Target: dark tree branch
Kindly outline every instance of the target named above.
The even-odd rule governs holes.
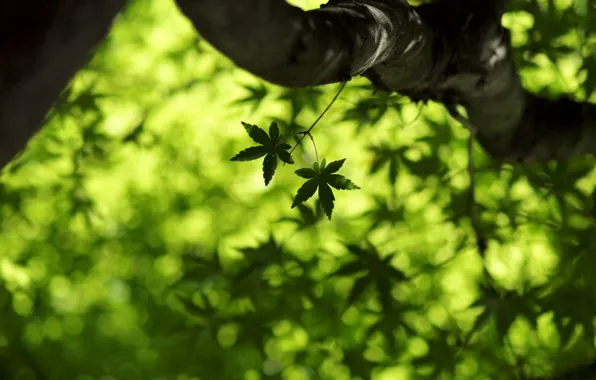
[[[398,69],[403,74],[415,74],[409,76],[410,85],[414,87],[432,72],[432,44],[428,43],[431,29],[421,21],[417,13],[403,0],[331,1],[320,9],[309,11],[304,11],[288,4],[283,0],[246,0],[241,3],[230,0],[177,0],[178,7],[191,21],[200,34],[238,66],[268,81],[288,87],[304,87],[344,81],[352,76],[361,75],[374,66],[383,64],[393,57],[401,57],[393,64],[411,67]]]
[[[23,0],[1,2],[0,9],[0,169],[22,149],[43,123],[47,113],[75,73],[84,66],[90,57],[90,52],[105,37],[115,17],[124,6],[125,0],[49,0],[33,3]]]
[[[439,0],[434,3],[414,8],[404,0],[332,0],[320,9],[304,11],[281,0],[176,0],[180,9],[192,22],[201,35],[239,66],[266,80],[288,87],[303,87],[343,81],[355,75],[365,75],[378,88],[402,93],[417,101],[433,100],[447,104],[461,104],[466,108],[470,123],[477,127],[477,141],[496,159],[511,162],[530,162],[562,159],[596,152],[596,139],[592,132],[596,119],[596,106],[564,99],[548,100],[529,93],[523,89],[510,50],[508,32],[499,24],[505,0]],[[85,64],[93,47],[106,35],[113,19],[122,8],[125,0],[51,0],[33,6],[25,1],[2,2],[0,19],[0,166],[4,166],[22,148],[43,122],[45,115],[75,72]]]
[[[332,0],[322,9],[306,12],[286,4],[284,0],[249,0],[239,5],[231,0],[177,0],[180,9],[193,23],[202,36],[241,67],[268,81],[289,87],[308,86],[341,81],[348,75],[365,75],[380,89],[402,93],[417,101],[432,100],[448,104],[458,103],[465,106],[470,122],[478,128],[477,140],[495,158],[507,162],[531,162],[564,159],[579,155],[596,153],[596,141],[591,132],[596,120],[596,106],[564,100],[550,100],[538,97],[524,90],[512,58],[508,32],[499,24],[506,0],[441,0],[415,8],[411,7],[403,0]]]

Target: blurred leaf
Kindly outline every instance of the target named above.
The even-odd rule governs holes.
[[[278,99],[289,102],[291,107],[290,120],[294,121],[303,110],[309,110],[315,112],[317,112],[319,102],[324,93],[319,87],[307,87],[305,88],[290,88],[292,89],[285,88],[281,89],[281,93]]]
[[[420,358],[414,358],[413,363],[418,366],[427,365],[432,366],[433,370],[431,374],[432,378],[438,378],[442,373],[453,375],[454,372],[459,360],[454,349],[453,344],[449,342],[449,332],[441,329],[432,340],[427,342],[429,349],[427,354]]]
[[[540,303],[546,311],[552,311],[555,325],[559,334],[562,348],[566,347],[570,342],[577,327],[582,326],[582,337],[592,349],[596,349],[595,344],[596,335],[594,327],[594,316],[593,311],[596,306],[596,299],[591,291],[575,286],[567,286],[553,292],[540,301]]]
[[[388,224],[392,227],[405,220],[405,214],[403,205],[399,204],[394,207],[394,202],[390,202],[390,199],[378,195],[374,195],[374,205],[362,215],[372,222],[369,231],[375,230],[380,226],[384,224]]]
[[[390,263],[395,255],[389,255],[384,258],[381,258],[375,247],[369,244],[364,248],[353,244],[349,244],[345,247],[356,257],[343,265],[337,270],[330,275],[330,277],[336,277],[351,276],[362,273],[362,275],[356,280],[348,297],[348,306],[353,305],[360,299],[367,288],[373,284],[379,296],[379,301],[384,312],[389,312],[394,310],[394,302],[391,292],[394,284],[408,279],[402,271],[394,267]]]
[[[237,105],[250,105],[253,113],[257,110],[268,93],[268,90],[263,83],[259,83],[256,85],[245,85],[244,88],[248,93],[248,95],[242,98],[236,100],[231,103]]]
[[[315,226],[323,217],[323,210],[319,200],[317,200],[312,208],[302,203],[296,206],[300,214],[300,218],[285,217],[280,219],[280,223],[282,221],[291,222],[297,225],[298,230],[302,230],[311,228]]]
[[[319,183],[319,199],[325,213],[330,221],[333,211],[335,198],[331,189],[327,183],[323,182],[324,183]]]
[[[388,165],[389,167],[388,177],[391,184],[395,184],[397,177],[400,164],[399,159],[403,152],[404,148],[400,147],[396,148],[392,148],[385,144],[378,146],[371,146],[367,149],[373,153],[373,161],[369,173],[372,174],[376,174],[383,166]]]
[[[481,297],[470,307],[484,307],[483,313],[477,318],[474,328],[477,332],[485,325],[489,317],[494,321],[498,338],[502,344],[513,322],[519,317],[525,317],[529,323],[536,327],[537,319],[539,314],[536,305],[534,296],[536,295],[537,290],[533,290],[520,296],[516,291],[505,291],[499,292],[494,287],[486,285],[482,287]]]

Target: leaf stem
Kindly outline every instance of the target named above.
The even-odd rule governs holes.
[[[314,138],[311,133],[306,133],[305,131],[305,134],[307,134],[311,140],[313,144],[314,149],[316,158],[316,161],[319,162],[319,157],[318,152]]]
[[[308,129],[307,131],[301,133],[303,134],[303,135],[290,152],[290,155],[302,141],[305,137],[306,135],[310,135],[310,133],[315,126],[327,112],[337,99],[338,97],[345,87],[347,83],[347,81],[343,81],[338,91],[332,100],[325,109]],[[317,160],[318,162],[318,157]]]

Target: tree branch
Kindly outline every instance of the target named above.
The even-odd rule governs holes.
[[[401,93],[416,101],[434,100],[446,104],[461,104],[466,108],[471,125],[477,126],[477,140],[494,158],[507,162],[533,162],[562,159],[596,152],[596,139],[591,132],[596,120],[596,106],[572,102],[566,99],[550,100],[538,97],[524,90],[512,58],[508,32],[499,24],[506,1],[441,0],[415,8],[400,0],[387,1],[375,0],[332,0],[321,9],[305,12],[280,0],[248,0],[239,4],[232,0],[177,0],[179,7],[204,37],[239,66],[266,80],[288,87],[308,86],[343,81],[349,76],[364,75],[378,88]]]
[[[403,74],[402,81],[409,81],[413,87],[432,72],[432,47],[423,36],[430,35],[431,28],[421,22],[420,18],[404,0],[385,1],[379,0],[344,1],[333,0],[318,10],[304,11],[288,4],[283,0],[246,0],[240,3],[234,0],[175,0],[181,11],[189,19],[202,36],[238,66],[268,81],[287,87],[304,87],[344,81],[352,76],[365,74],[371,67],[384,64],[389,58],[394,57],[393,67]]]
[[[105,36],[110,28],[112,21],[124,5],[125,0],[47,0],[38,4],[25,1],[3,1],[0,9],[0,169],[22,149],[42,124],[48,111],[76,72],[83,67],[90,57],[89,53]]]
[[[505,0],[441,0],[418,7],[410,7],[405,0],[332,0],[320,9],[305,11],[279,0],[175,0],[181,10],[191,21],[200,34],[239,66],[268,81],[288,87],[302,87],[344,81],[355,75],[365,75],[378,88],[403,94],[415,101],[433,100],[447,104],[461,104],[466,108],[470,123],[477,127],[477,140],[494,158],[507,162],[530,162],[564,159],[579,155],[596,153],[596,139],[592,131],[596,122],[596,106],[564,99],[548,100],[523,90],[511,53],[508,32],[499,24]],[[52,0],[31,7],[27,2],[4,2],[0,7],[0,142],[0,166],[4,166],[22,148],[43,122],[46,113],[70,79],[86,62],[93,47],[104,38],[114,17],[123,7],[125,0]]]

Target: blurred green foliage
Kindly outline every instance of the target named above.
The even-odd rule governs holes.
[[[29,148],[3,172],[0,184],[0,378],[9,380],[290,379],[525,379],[552,375],[594,359],[596,295],[595,174],[593,158],[527,167],[496,166],[478,147],[475,153],[478,208],[482,227],[489,241],[485,260],[479,256],[468,212],[467,134],[438,104],[415,105],[396,94],[375,93],[366,80],[352,80],[314,131],[318,150],[331,161],[348,157],[343,173],[363,188],[356,192],[337,192],[333,220],[329,222],[315,198],[290,209],[292,197],[304,181],[282,166],[269,186],[264,187],[260,163],[230,163],[230,158],[247,146],[241,120],[265,126],[276,120],[286,137],[309,127],[337,91],[337,85],[291,91],[264,83],[237,68],[200,39],[170,1],[135,0],[123,14],[91,63],[80,71]],[[512,0],[504,22],[510,29],[525,87],[538,93],[594,99],[596,81],[596,8],[591,0]],[[299,167],[311,167],[316,157],[311,145],[303,144],[292,154]]]

